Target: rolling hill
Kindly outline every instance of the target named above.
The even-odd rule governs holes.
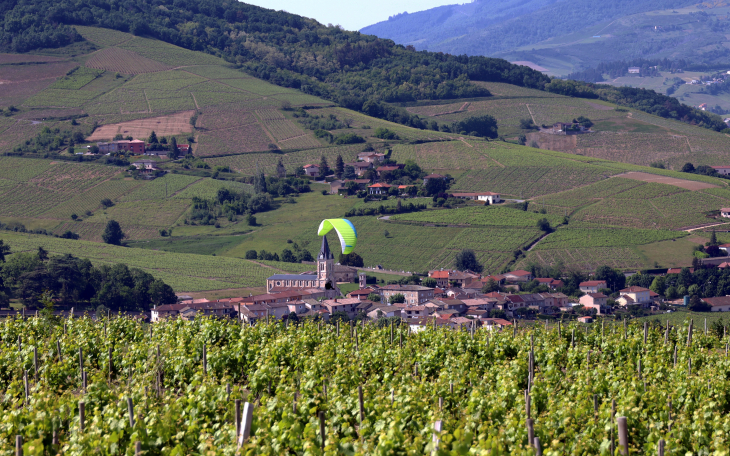
[[[103,265],[119,261],[143,268],[174,286],[177,291],[235,295],[261,289],[262,277],[275,271],[300,272],[311,267],[303,264],[244,259],[250,250],[281,254],[294,245],[315,254],[317,222],[363,208],[377,214],[351,217],[361,235],[358,249],[367,266],[383,265],[387,270],[414,271],[450,266],[459,250],[472,248],[489,273],[529,262],[554,263],[589,270],[604,264],[626,269],[689,263],[693,244],[704,235],[682,231],[689,227],[718,223],[707,215],[730,203],[726,180],[642,166],[658,160],[677,170],[687,159],[699,164],[725,163],[730,147],[724,134],[593,99],[577,98],[502,82],[466,81],[487,96],[383,103],[422,124],[455,125],[469,118],[490,115],[496,118],[503,141],[391,122],[292,88],[272,84],[215,55],[124,32],[78,25],[72,28],[81,41],[31,52],[0,54],[0,76],[5,104],[0,123],[0,199],[0,235],[15,253],[44,247],[52,254],[77,253]],[[458,207],[430,210],[431,200],[427,211],[379,219],[380,207],[395,207],[396,200],[373,201],[322,194],[329,186],[311,183],[311,192],[274,193],[270,210],[257,211],[255,225],[248,225],[246,217],[217,213],[202,220],[195,215],[200,202],[215,199],[221,190],[251,195],[260,172],[275,177],[280,162],[289,174],[306,163],[319,163],[323,156],[333,166],[339,155],[348,163],[365,149],[386,152],[401,164],[412,159],[426,171],[452,175],[452,190],[495,191],[510,199],[528,201],[527,212],[516,208],[486,208],[463,203]],[[119,134],[145,140],[154,130],[160,138],[190,144],[194,156],[178,161],[155,158],[167,174],[154,180],[135,179],[127,172],[128,160],[101,156],[79,156],[72,152]],[[572,148],[551,137],[521,129],[520,119],[531,118],[538,125],[570,120],[578,115],[593,119],[595,133],[559,137],[577,141]],[[127,249],[100,244],[105,224],[116,219],[127,235]],[[557,230],[544,238],[534,220],[546,217]],[[538,148],[517,145],[516,138],[528,132]],[[683,245],[669,256],[660,246],[669,241]],[[79,241],[54,237],[70,231],[81,236]]]

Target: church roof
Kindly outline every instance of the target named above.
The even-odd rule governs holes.
[[[334,255],[331,252],[329,248],[327,240],[326,235],[322,237],[322,243],[318,259],[334,259]]]
[[[292,274],[276,274],[269,277],[268,280],[301,280],[310,281],[317,280],[317,275]]]

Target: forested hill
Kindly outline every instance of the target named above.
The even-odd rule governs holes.
[[[378,37],[325,26],[311,19],[226,0],[129,0],[122,2],[114,0],[15,0],[0,3],[3,26],[0,30],[0,51],[28,52],[37,49],[69,46],[83,39],[72,25],[97,26],[154,38],[186,48],[218,55],[250,74],[278,85],[292,88],[333,101],[343,106],[377,117],[423,129],[428,126],[420,117],[392,104],[426,100],[459,99],[490,96],[489,90],[470,81],[501,82],[574,96],[598,98],[718,130],[726,127],[720,118],[679,104],[675,99],[648,92],[626,91],[622,88],[593,87],[582,83],[551,82],[549,77],[528,67],[511,64],[505,60],[478,56],[453,55],[415,50]],[[665,6],[682,2],[678,0],[654,0]],[[584,8],[571,5],[570,10]]]
[[[393,40],[398,43],[415,45],[419,49],[469,55],[493,55],[499,52],[533,44],[552,38],[570,34],[593,24],[609,23],[614,20],[628,15],[657,10],[677,8],[695,4],[697,0],[586,0],[578,2],[563,0],[510,0],[497,2],[486,0],[478,0],[469,4],[444,6],[410,14],[401,14],[379,23],[363,28],[362,32]]]
[[[222,57],[256,76],[279,85],[300,89],[306,93],[327,98],[344,106],[382,117],[386,108],[378,103],[490,96],[487,90],[472,84],[468,80],[503,82],[540,89],[550,79],[538,72],[498,59],[479,57],[461,57],[431,53],[418,53],[390,41],[326,26],[307,18],[232,1],[216,0],[160,0],[150,1],[80,0],[72,1],[3,1],[0,10],[5,19],[0,42],[5,50],[24,52],[43,47],[61,47],[82,39],[70,25],[98,26],[156,38],[188,49],[208,52]]]

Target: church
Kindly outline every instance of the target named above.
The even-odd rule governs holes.
[[[330,299],[338,297],[341,293],[337,285],[337,280],[335,268],[334,257],[329,248],[327,237],[323,235],[320,251],[317,257],[317,269],[316,274],[277,274],[272,276],[267,279],[267,293],[278,293],[286,291],[298,290],[309,291],[313,293],[323,293],[326,299]]]

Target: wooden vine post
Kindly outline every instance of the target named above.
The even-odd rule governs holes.
[[[618,431],[619,437],[619,449],[621,454],[625,456],[629,454],[628,445],[628,438],[627,417],[618,417],[617,422]]]

